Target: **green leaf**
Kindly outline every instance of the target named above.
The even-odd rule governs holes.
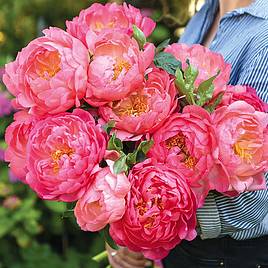
[[[135,25],[133,25],[133,35],[134,39],[138,42],[139,46],[139,48],[142,50],[143,49],[145,44],[146,44],[146,38],[142,30]]]
[[[138,147],[133,153],[129,153],[127,156],[127,163],[130,167],[136,164],[136,163],[143,162],[146,158],[146,156],[148,152],[153,145],[153,140],[149,140],[151,141],[144,141],[140,143]]]
[[[44,201],[44,204],[52,211],[58,213],[63,213],[65,212],[67,208],[66,203],[62,202],[54,201]]]
[[[213,95],[214,90],[214,86],[213,82],[218,75],[219,73],[216,74],[216,75],[201,83],[198,88],[197,93],[197,105],[202,106],[209,101],[210,101]]]
[[[108,140],[108,145],[107,149],[110,150],[115,150],[119,152],[121,152],[123,149],[123,144],[121,140],[117,138],[115,134],[113,132],[113,134],[109,141]]]
[[[224,92],[220,92],[222,93],[219,93],[215,99],[216,100],[214,100],[204,107],[209,113],[211,113],[215,110],[222,100],[223,96],[224,96]]]
[[[156,54],[160,53],[160,52],[166,48],[169,44],[171,39],[169,39],[171,38],[167,39],[162,42],[157,46],[156,50]]]
[[[199,72],[194,66],[190,64],[189,60],[185,61],[187,62],[188,66],[185,71],[184,73],[185,79],[186,84],[191,86],[192,88],[193,86],[192,93],[194,90],[194,83],[199,73]]]
[[[194,86],[194,82],[198,74],[198,72],[196,75],[195,69],[194,69],[189,66],[186,70],[184,74],[183,73],[180,69],[180,68],[177,69],[175,75],[176,79],[175,80],[175,84],[179,92],[180,96],[185,96],[185,98],[189,105],[190,104],[195,104],[194,95],[194,91],[195,87]]]
[[[109,136],[111,131],[115,126],[115,122],[116,121],[112,120],[107,123],[108,124],[103,125],[103,129]]]
[[[122,153],[121,157],[116,161],[115,162],[113,168],[115,174],[119,174],[123,172],[127,172],[128,171],[128,167],[126,163],[127,156],[123,153]]]
[[[174,75],[175,75],[176,71],[178,68],[181,69],[181,62],[176,59],[172,54],[164,52],[161,52],[155,56],[154,61],[155,66],[164,70],[168,72],[169,74]]]
[[[74,210],[66,210],[66,211],[62,213],[62,218],[73,218],[74,216]]]
[[[117,250],[119,249],[117,245],[114,241],[110,235],[109,230],[109,225],[105,225],[107,226],[99,232],[102,237],[109,246],[114,249]]]

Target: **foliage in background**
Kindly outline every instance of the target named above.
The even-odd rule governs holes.
[[[78,15],[79,11],[87,7],[95,2],[104,3],[108,1],[102,0],[95,1],[93,0],[64,0],[0,0],[0,66],[3,66],[8,61],[14,57],[20,49],[28,44],[30,40],[41,34],[41,30],[49,25],[64,28],[64,24],[66,20]],[[178,38],[181,28],[185,26],[190,17],[193,13],[198,3],[202,3],[202,0],[198,1],[194,0],[152,0],[148,1],[140,0],[127,0],[126,2],[144,10],[147,14],[151,14],[154,19],[160,22],[152,36],[152,41],[158,43],[172,36],[174,42]],[[117,0],[118,3],[123,2]]]
[[[12,120],[13,114],[4,110],[6,103],[1,96],[9,97],[1,81],[1,68],[0,71],[0,268],[63,268],[93,268],[94,263],[90,263],[90,258],[103,250],[103,241],[98,235],[91,233],[86,233],[80,230],[73,218],[63,218],[64,213],[67,209],[65,204],[57,202],[45,201],[40,200],[29,188],[17,181],[8,169],[8,165],[1,160],[5,148],[4,137],[5,129]],[[70,19],[78,14],[80,10],[95,2],[105,3],[108,1],[80,0],[0,0],[0,67],[15,57],[18,51],[34,38],[41,34],[41,30],[49,25],[64,28],[65,20]],[[126,2],[143,9],[143,12],[150,16],[159,23],[150,40],[156,43],[160,43],[171,36],[172,41],[176,41],[183,28],[196,8],[197,1],[192,0],[134,0]],[[123,1],[117,0],[118,4]]]

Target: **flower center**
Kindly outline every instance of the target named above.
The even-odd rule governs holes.
[[[35,60],[35,70],[37,75],[42,78],[46,80],[48,80],[53,77],[61,70],[60,66],[61,60],[60,54],[56,51],[44,51],[44,52],[36,56]]]
[[[135,206],[138,211],[139,215],[142,217],[146,216],[142,220],[143,227],[149,229],[153,227],[156,217],[160,214],[158,213],[164,210],[164,205],[161,197],[157,196],[152,198],[151,197],[150,201],[146,202],[142,199],[140,199],[138,203]],[[145,215],[150,209],[153,209],[153,207],[157,207],[159,211],[159,212],[150,213],[150,215]]]
[[[95,31],[100,31],[104,29],[104,28],[108,28],[106,29],[110,28],[110,29],[114,27],[115,23],[112,21],[108,22],[105,26],[102,22],[97,21],[95,24],[95,28],[93,25]]]
[[[59,161],[63,155],[68,155],[66,156],[71,157],[74,152],[74,150],[69,147],[65,147],[67,148],[59,149],[55,151],[51,154],[51,157],[53,161],[53,170],[56,174],[59,170]]]
[[[117,80],[117,79],[123,70],[125,70],[127,72],[131,67],[130,63],[124,60],[120,60],[115,64],[114,65],[113,71],[114,73],[112,80]]]
[[[140,95],[136,94],[130,96],[124,100],[120,102],[119,106],[117,101],[113,103],[114,107],[113,110],[116,115],[119,116],[139,116],[147,111],[148,107],[148,97],[144,95]],[[118,105],[117,107],[115,106]]]
[[[168,149],[170,149],[174,147],[179,147],[180,151],[180,155],[181,153],[184,157],[184,159],[182,161],[185,165],[187,167],[190,169],[193,169],[197,163],[197,159],[193,156],[191,156],[187,147],[186,142],[186,138],[182,133],[178,133],[178,134],[170,138],[165,141],[165,144]]]
[[[233,147],[234,153],[240,157],[241,158],[249,162],[251,161],[252,157],[252,153],[253,153],[251,149],[246,146],[244,146],[242,141],[237,141],[234,145]]]

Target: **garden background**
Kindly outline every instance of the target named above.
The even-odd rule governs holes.
[[[0,0],[0,268],[81,268],[93,268],[94,264],[90,261],[91,257],[102,251],[104,247],[103,239],[97,234],[87,233],[80,230],[72,216],[72,212],[68,212],[72,207],[63,203],[39,200],[35,194],[26,186],[21,183],[12,175],[3,159],[5,146],[4,135],[6,127],[12,121],[13,111],[9,101],[10,97],[1,82],[4,64],[14,59],[18,51],[30,41],[40,35],[42,30],[48,26],[64,27],[65,20],[69,20],[78,14],[80,10],[95,2],[105,3],[109,1],[73,0]],[[176,42],[191,16],[199,9],[203,2],[202,0],[134,0],[126,2],[142,9],[143,13],[157,21],[158,25],[150,39],[157,44],[170,37],[172,42]],[[119,3],[123,1],[114,1]]]

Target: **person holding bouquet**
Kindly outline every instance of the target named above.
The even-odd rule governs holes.
[[[199,236],[191,242],[184,241],[171,252],[168,257],[163,260],[164,267],[168,268],[221,267],[231,268],[238,267],[248,268],[253,267],[268,267],[268,189],[259,191],[247,192],[235,197],[228,197],[213,191],[207,196],[204,206],[198,210],[197,215]],[[268,2],[264,0],[207,0],[201,10],[191,19],[179,43],[204,45],[211,50],[222,54],[227,62],[232,65],[230,84],[235,85],[245,85],[255,88],[259,97],[267,104],[268,97]],[[144,268],[148,262],[141,253],[132,252],[125,248],[121,248],[117,251],[108,248],[110,262],[113,268]]]

